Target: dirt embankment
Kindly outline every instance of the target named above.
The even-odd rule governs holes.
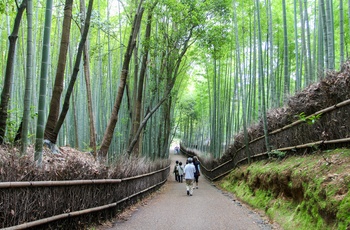
[[[251,205],[265,210],[268,215],[279,223],[286,229],[350,229],[350,218],[349,214],[350,206],[350,149],[336,149],[338,150],[323,152],[317,152],[312,155],[307,155],[287,158],[283,160],[268,160],[255,163],[249,166],[240,167],[235,170],[226,178],[222,182],[223,187],[232,191],[239,197]],[[286,219],[291,220],[286,223]]]
[[[348,137],[349,129],[348,115],[350,108],[349,104],[331,114],[321,114],[307,118],[315,113],[350,99],[350,60],[342,65],[341,71],[327,71],[319,81],[308,86],[288,99],[285,105],[279,108],[270,109],[267,114],[268,133],[282,128],[296,121],[305,120],[303,127],[297,127],[283,130],[283,135],[278,136],[271,135],[270,140],[272,149],[294,146],[315,141],[340,139]],[[226,150],[223,156],[219,159],[202,159],[208,168],[213,168],[229,160],[236,155],[237,151],[244,147],[246,142],[244,132],[242,131],[234,136],[234,142]],[[247,128],[247,132],[248,142],[259,138],[264,135],[264,129],[263,120],[261,119]],[[252,153],[261,153],[266,151],[264,139],[258,144],[252,144],[249,146]],[[347,142],[342,144],[337,144],[336,147],[350,147]],[[307,123],[312,122],[312,127]],[[277,140],[272,139],[277,137]]]

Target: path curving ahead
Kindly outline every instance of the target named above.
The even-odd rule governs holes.
[[[159,193],[149,200],[145,206],[142,206],[135,210],[127,220],[119,221],[113,223],[113,227],[107,229],[130,230],[194,230],[255,230],[261,229],[265,230],[276,229],[256,213],[245,206],[236,201],[233,196],[220,190],[202,176],[199,179],[199,189],[195,189],[192,196],[187,196],[186,192],[185,183],[176,182],[172,171],[176,160],[182,161],[184,165],[186,159],[184,156],[171,153],[170,157],[172,161],[171,172],[167,181]]]

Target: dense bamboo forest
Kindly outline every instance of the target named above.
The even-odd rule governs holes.
[[[232,143],[234,134],[240,131],[247,133],[247,128],[259,119],[263,120],[266,133],[266,114],[269,109],[283,106],[287,98],[310,84],[324,77],[326,71],[338,70],[349,56],[350,26],[350,2],[323,0],[283,0],[279,1],[263,0],[248,1],[208,0],[140,0],[136,1],[100,0],[79,1],[67,0],[1,0],[0,5],[0,66],[1,72],[0,145],[20,145],[23,155],[29,145],[35,145],[35,160],[40,164],[42,159],[43,143],[53,148],[66,145],[92,153],[96,157],[113,158],[123,153],[155,159],[168,158],[168,150],[172,142],[180,140],[185,145],[194,147],[215,158],[220,157],[227,146]]]

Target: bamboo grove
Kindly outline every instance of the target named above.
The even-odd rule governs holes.
[[[196,148],[215,158],[220,157],[228,146],[233,143],[234,135],[241,131],[246,137],[244,142],[248,143],[247,131],[251,125],[257,122],[263,122],[264,132],[267,133],[267,121],[266,114],[269,109],[282,107],[289,97],[312,83],[322,79],[327,71],[339,70],[342,64],[349,57],[350,13],[350,2],[323,0],[282,0],[278,1],[264,0],[252,1],[226,1],[230,10],[227,23],[223,24],[217,23],[208,29],[196,48],[201,56],[193,61],[195,67],[191,76],[192,82],[179,101],[178,120],[183,142],[186,146]],[[265,146],[269,146],[268,135],[265,135]]]
[[[325,70],[339,69],[348,56],[350,2],[323,0],[263,0],[245,1],[211,0],[207,1],[191,0],[139,0],[135,1],[99,0],[80,1],[68,0],[5,0],[0,3],[0,63],[1,73],[0,138],[1,144],[20,144],[23,155],[28,145],[35,145],[35,159],[40,165],[43,143],[69,146],[92,152],[96,157],[113,159],[116,155],[124,153],[155,158],[167,158],[170,144],[174,137],[181,140],[185,145],[195,147],[217,158],[232,141],[233,135],[242,130],[246,133],[247,128],[261,117],[266,125],[264,116],[269,108],[282,106],[286,98],[311,83],[323,77]]]

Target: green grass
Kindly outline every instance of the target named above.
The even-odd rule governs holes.
[[[350,149],[337,149],[332,151],[318,152],[312,155],[289,157],[282,160],[267,160],[254,163],[249,166],[244,166],[236,169],[224,179],[220,182],[220,186],[224,189],[235,194],[237,198],[255,208],[265,211],[269,218],[280,224],[283,229],[306,229],[332,229],[346,230],[350,228],[350,181]],[[285,193],[289,193],[288,197]]]

